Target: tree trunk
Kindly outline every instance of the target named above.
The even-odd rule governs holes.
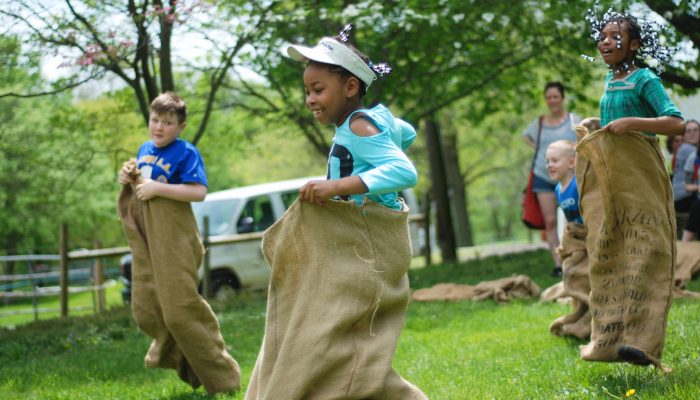
[[[170,2],[171,8],[169,12],[161,14],[160,19],[160,51],[159,62],[161,85],[161,89],[163,92],[168,91],[175,91],[174,77],[173,76],[171,54],[171,42],[173,26],[176,16],[175,11],[177,2],[172,0]]]
[[[441,142],[439,127],[436,122],[433,114],[425,120],[426,147],[427,147],[430,164],[431,185],[432,195],[436,203],[437,235],[441,250],[443,262],[457,262],[456,244],[450,209],[447,181],[445,171],[444,164],[443,148]]]
[[[447,134],[443,136],[445,144],[443,147],[445,160],[445,168],[449,191],[448,191],[452,215],[456,237],[456,242],[458,246],[473,246],[473,240],[468,212],[464,177],[463,177],[459,163],[459,157],[457,149],[457,139],[455,134]]]

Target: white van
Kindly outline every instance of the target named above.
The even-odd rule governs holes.
[[[284,214],[286,209],[297,199],[299,188],[312,179],[325,179],[325,177],[308,177],[248,186],[209,193],[203,202],[192,203],[194,213],[201,233],[204,234],[204,217],[209,216],[209,237],[212,242],[237,234],[243,240],[227,244],[213,244],[208,247],[211,272],[211,292],[218,296],[225,296],[227,290],[256,289],[265,288],[269,283],[270,270],[261,252],[261,243],[262,233]],[[410,222],[410,229],[414,255],[417,255],[422,247],[418,223]],[[400,193],[410,209],[410,214],[419,214],[419,208],[413,191],[409,189]],[[200,268],[199,277],[203,278],[203,268]]]

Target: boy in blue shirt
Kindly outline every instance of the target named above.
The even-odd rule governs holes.
[[[579,199],[576,178],[574,174],[575,162],[575,143],[567,140],[559,140],[551,144],[547,149],[546,155],[548,172],[551,178],[557,182],[555,189],[555,193],[558,204],[564,213],[568,223],[575,222],[581,224],[583,223],[578,207]]]
[[[123,185],[119,200],[118,210],[132,253],[132,311],[139,328],[154,339],[144,360],[146,367],[170,368],[176,370],[180,378],[195,388],[203,385],[210,395],[240,389],[240,369],[238,363],[227,353],[218,322],[208,303],[198,293],[198,270],[204,252],[190,202],[203,200],[207,192],[207,180],[203,161],[195,146],[179,137],[186,125],[186,103],[173,92],[165,92],[152,101],[149,122],[150,139],[140,147],[136,161],[126,162],[119,174],[119,182]]]
[[[557,251],[562,260],[563,270],[557,271],[559,276],[563,276],[563,291],[562,296],[572,297],[572,312],[555,320],[550,326],[550,332],[556,335],[576,336],[580,339],[587,339],[590,335],[590,325],[591,317],[588,302],[588,294],[590,290],[590,285],[588,277],[588,260],[586,248],[586,237],[587,233],[579,209],[579,197],[575,172],[575,143],[568,140],[558,140],[549,145],[546,152],[546,156],[548,172],[553,181],[557,182],[555,189],[556,200],[566,216],[567,222],[561,243]]]
[[[558,204],[564,213],[568,223],[574,222],[579,224],[583,223],[580,214],[578,204],[578,193],[576,179],[574,175],[575,161],[575,143],[567,140],[559,140],[550,144],[546,151],[547,170],[549,175],[553,181],[557,182],[555,189],[555,196]],[[557,267],[552,273],[553,276],[562,276],[562,267]]]

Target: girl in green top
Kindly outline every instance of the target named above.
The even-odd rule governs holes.
[[[659,77],[649,69],[639,69],[634,65],[634,60],[643,45],[640,28],[635,18],[629,15],[617,14],[601,28],[598,38],[598,48],[603,60],[611,69],[605,80],[605,92],[600,101],[601,117],[601,126],[610,133],[617,134],[633,130],[640,131],[649,134],[678,135],[684,132],[684,122],[680,112],[666,93]]]
[[[657,75],[647,68],[637,68],[634,60],[650,56],[663,64],[671,59],[671,51],[659,43],[657,35],[658,30],[645,20],[638,21],[635,17],[608,10],[600,20],[590,13],[587,18],[592,25],[594,38],[603,61],[611,70],[605,78],[605,91],[600,101],[600,117],[603,134],[623,135],[636,131],[652,137],[657,134],[668,135],[678,135],[684,132],[684,122],[680,112],[670,99]],[[613,361],[619,360],[642,365],[654,364],[660,366],[660,349],[642,349],[634,338],[628,343],[628,336],[616,335],[617,356],[612,359],[598,358],[596,348],[612,346],[603,343],[607,321],[599,310],[592,305],[592,341],[581,350],[582,358],[590,360]],[[670,181],[661,180],[668,187],[658,187],[658,174],[649,171],[627,179],[637,179],[640,187],[657,187],[658,192],[671,193]],[[654,269],[672,268],[672,261],[666,265],[655,265],[647,272],[642,271],[635,276],[642,286],[652,279]],[[593,278],[594,260],[591,265],[591,298],[596,293],[604,293],[606,289],[604,280]],[[658,312],[643,322],[654,325],[665,324],[668,308],[663,312]],[[674,241],[673,237],[660,236],[647,241],[661,248],[675,249],[674,242],[666,246],[659,241]],[[613,301],[623,304],[618,321],[632,320],[626,314],[633,312],[624,307],[625,302]],[[624,286],[625,291],[615,295],[621,298],[639,288],[633,284]],[[588,254],[596,253],[602,245],[594,241],[589,241]],[[670,304],[670,288],[666,299],[659,295],[659,303]],[[647,205],[653,208],[663,209],[666,205],[661,203]],[[629,154],[619,154],[623,160]],[[616,170],[609,170],[609,175],[614,175]],[[616,157],[614,152],[605,157]],[[627,325],[622,325],[624,330],[628,329]],[[664,169],[660,162],[657,167]],[[656,168],[653,164],[647,168]],[[661,231],[673,231],[669,228]],[[670,255],[670,261],[676,256]],[[671,271],[667,276],[672,277]]]

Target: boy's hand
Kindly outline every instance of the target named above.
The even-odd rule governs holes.
[[[330,198],[338,194],[336,186],[337,186],[338,182],[337,180],[311,180],[299,189],[300,200],[320,205],[324,204],[326,199]]]
[[[148,179],[147,179],[142,182],[137,184],[135,188],[135,193],[138,198],[143,201],[149,200],[159,195],[158,193],[159,187],[162,183]]]
[[[133,179],[131,175],[130,174],[130,170],[128,166],[124,165],[121,169],[119,175],[119,183],[122,185],[126,185],[132,183],[133,183]]]
[[[135,184],[140,183],[141,180],[140,171],[137,166],[136,160],[132,158],[128,161],[124,162],[119,174],[119,183],[123,185],[130,184]]]

